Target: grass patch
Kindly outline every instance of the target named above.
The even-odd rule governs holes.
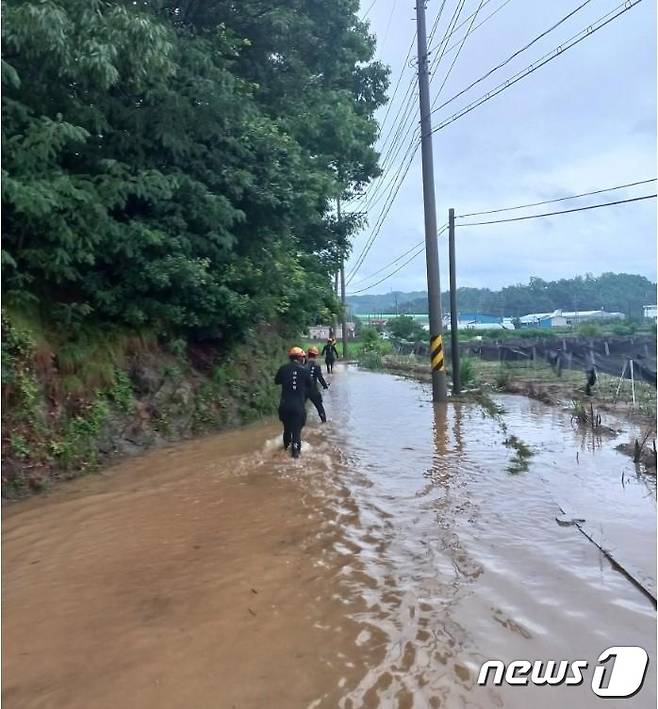
[[[475,363],[473,359],[468,357],[463,357],[458,361],[460,362],[459,366],[460,382],[462,387],[471,388],[477,386],[477,378],[476,374]]]

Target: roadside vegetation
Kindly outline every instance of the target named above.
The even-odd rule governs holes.
[[[340,310],[331,282],[361,217],[335,218],[336,198],[348,199],[379,174],[375,112],[385,101],[389,70],[374,59],[375,42],[355,3],[264,3],[260,0],[167,3],[90,0],[9,0],[3,5],[2,116],[3,172],[2,189],[3,401],[3,452],[9,461],[4,483],[15,490],[40,487],[60,475],[89,470],[124,438],[120,425],[141,421],[157,437],[171,438],[204,428],[234,424],[271,411],[270,360],[312,323],[327,321]]]

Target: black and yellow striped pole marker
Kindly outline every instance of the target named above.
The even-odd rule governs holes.
[[[445,366],[442,336],[440,335],[435,335],[430,338],[430,351],[432,371],[445,371]]]

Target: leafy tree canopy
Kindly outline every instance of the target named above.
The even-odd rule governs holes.
[[[313,2],[306,0],[226,0],[206,1],[7,0],[3,7],[3,289],[10,302],[32,302],[71,327],[88,321],[134,325],[220,338],[238,336],[259,321],[280,321],[302,327],[320,311],[336,309],[330,281],[352,225],[335,223],[333,199],[359,189],[378,174],[374,112],[385,100],[387,69],[373,60],[374,40],[356,14],[357,1]]]

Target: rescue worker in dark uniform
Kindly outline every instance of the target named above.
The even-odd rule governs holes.
[[[301,347],[292,347],[288,353],[290,362],[279,369],[275,376],[275,384],[281,385],[281,398],[278,412],[279,418],[283,424],[283,443],[286,450],[292,446],[291,451],[293,459],[299,457],[301,450],[301,433],[306,421],[305,403],[313,386],[312,376],[306,367],[302,364],[305,354]]]
[[[323,404],[322,395],[318,387],[318,383],[322,386],[324,390],[328,390],[328,385],[323,376],[321,367],[317,362],[316,358],[319,354],[319,350],[313,346],[308,348],[306,366],[310,373],[312,378],[312,386],[308,393],[308,397],[314,405],[320,417],[321,423],[326,423],[327,419],[325,410]]]
[[[322,348],[322,356],[324,356],[325,362],[327,369],[327,373],[333,373],[333,366],[335,361],[338,357],[338,353],[335,345],[335,341],[329,338],[326,345]]]

